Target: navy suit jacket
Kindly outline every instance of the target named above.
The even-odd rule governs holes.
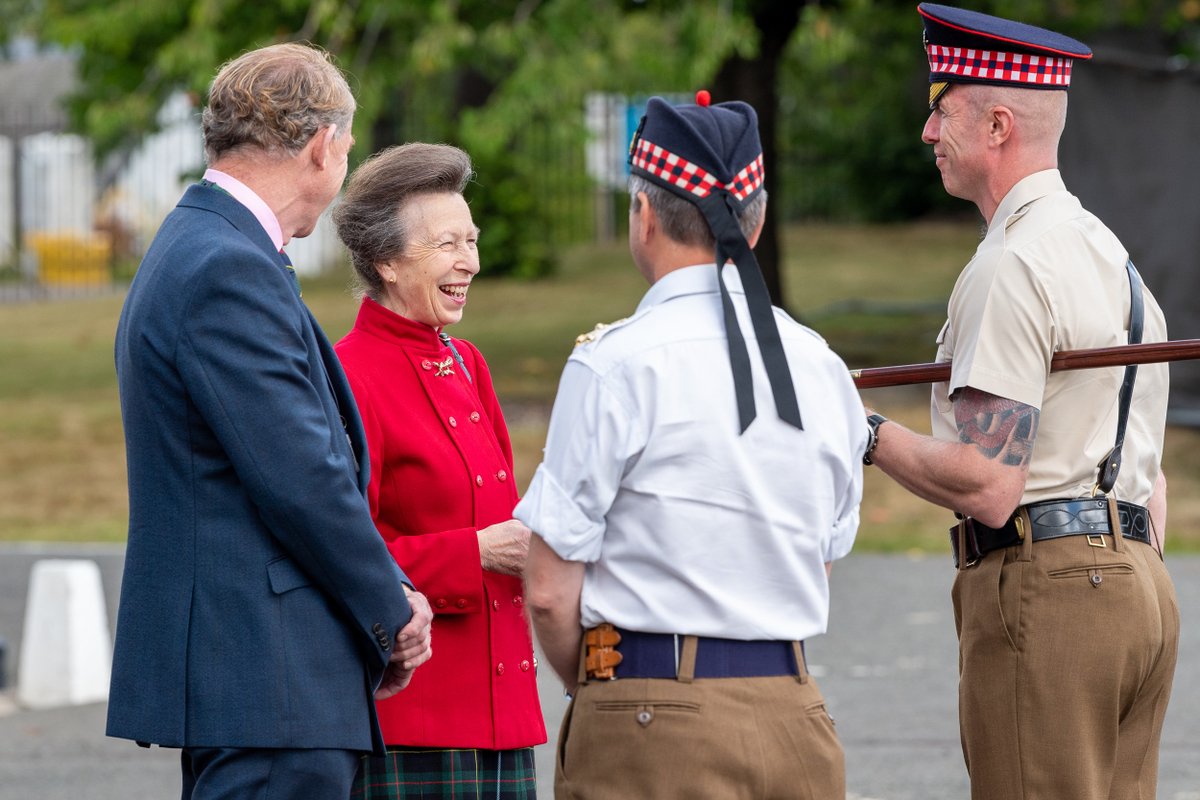
[[[373,696],[393,647],[392,636],[412,615],[401,585],[406,580],[373,525],[363,493],[367,484],[365,438],[350,388],[327,339],[294,289],[281,257],[255,217],[230,195],[209,186],[192,185],[159,230],[130,288],[117,329],[115,355],[127,447],[130,526],[117,624],[107,734],[170,746],[381,750]]]

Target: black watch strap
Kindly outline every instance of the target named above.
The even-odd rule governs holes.
[[[873,465],[872,455],[878,443],[878,428],[889,419],[879,414],[872,414],[867,417],[867,422],[869,430],[869,436],[867,446],[863,456],[863,465]]]

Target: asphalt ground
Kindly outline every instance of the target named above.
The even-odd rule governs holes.
[[[831,632],[806,644],[810,668],[822,687],[846,752],[849,800],[960,800],[969,794],[959,746],[956,710],[956,646],[949,596],[953,572],[945,557],[864,554],[851,556],[834,566]],[[102,703],[34,712],[16,708],[13,698],[30,567],[42,558],[88,558],[100,565],[112,626],[119,589],[123,550],[113,546],[0,545],[0,636],[8,641],[5,663],[8,689],[0,691],[0,800],[128,800],[179,797],[178,751],[155,748],[148,750],[103,735],[106,706]],[[1173,697],[1166,721],[1160,763],[1159,800],[1200,800],[1200,683],[1194,681],[1200,661],[1200,556],[1168,557],[1182,613],[1183,631]],[[542,702],[552,742],[537,749],[540,795],[552,798],[553,744],[566,701],[549,669],[541,670]]]

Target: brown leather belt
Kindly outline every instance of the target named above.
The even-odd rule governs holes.
[[[1075,535],[1101,536],[1112,533],[1109,518],[1108,497],[1089,497],[1069,500],[1052,500],[1029,504],[1023,507],[1028,519],[1028,531],[1025,530],[1025,518],[1020,509],[1000,528],[991,528],[970,517],[965,518],[949,531],[956,568],[960,565],[960,537],[963,542],[966,553],[965,565],[970,567],[989,552],[1020,544],[1027,532],[1034,542]],[[1149,513],[1145,507],[1122,501],[1115,501],[1123,538],[1150,544]]]

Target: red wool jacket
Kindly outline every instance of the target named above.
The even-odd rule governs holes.
[[[369,502],[375,523],[393,555],[433,608],[433,658],[417,669],[408,688],[376,706],[387,745],[498,749],[509,749],[545,743],[546,733],[537,693],[535,660],[520,578],[482,570],[476,532],[511,517],[517,498],[510,439],[486,364],[476,348],[464,340],[453,340],[470,374],[470,381],[431,327],[400,316],[365,298],[353,328],[336,346],[364,421],[370,454]]]

